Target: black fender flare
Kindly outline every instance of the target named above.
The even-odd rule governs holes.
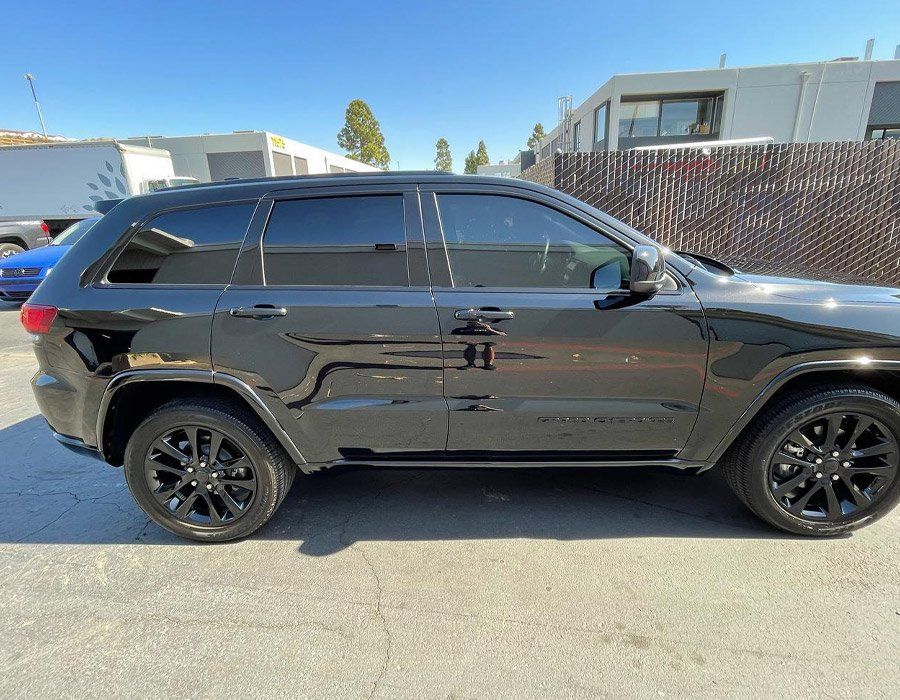
[[[712,464],[719,460],[740,434],[779,389],[792,379],[803,374],[833,370],[849,370],[863,372],[870,370],[886,369],[900,371],[900,360],[873,359],[868,357],[863,357],[856,359],[819,360],[801,363],[786,369],[774,377],[751,403],[722,439],[707,460]]]
[[[234,376],[212,370],[176,369],[135,369],[120,372],[111,379],[105,389],[99,405],[96,427],[97,445],[102,457],[105,461],[107,456],[104,452],[104,434],[108,410],[117,391],[124,386],[142,382],[161,382],[174,381],[225,386],[233,390],[249,406],[271,431],[292,459],[299,465],[305,464],[306,460],[292,439],[265,403],[249,385]]]

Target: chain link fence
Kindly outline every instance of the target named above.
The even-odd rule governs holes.
[[[520,177],[562,190],[637,228],[672,249],[745,259],[758,271],[764,271],[766,262],[790,263],[800,270],[826,275],[833,273],[847,281],[863,279],[900,286],[900,141],[853,142],[730,147],[557,154],[524,171]]]

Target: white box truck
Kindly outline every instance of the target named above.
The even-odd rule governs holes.
[[[122,144],[116,141],[90,141],[7,146],[0,147],[0,218],[41,219],[47,223],[53,236],[76,221],[96,214],[94,204],[101,200],[122,198],[154,191],[161,188],[197,182],[195,178],[175,176],[169,151],[161,149]]]

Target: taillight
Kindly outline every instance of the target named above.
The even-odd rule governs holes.
[[[44,233],[50,233],[50,231],[49,227],[47,223],[43,221],[41,221],[40,227]]]
[[[49,332],[50,328],[58,313],[58,309],[54,306],[24,303],[21,308],[20,319],[23,326],[29,333],[36,334],[45,334]]]

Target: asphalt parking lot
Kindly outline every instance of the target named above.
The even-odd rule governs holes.
[[[824,541],[793,538],[773,532],[746,512],[715,472],[695,478],[654,471],[605,470],[505,471],[376,470],[333,472],[299,478],[272,522],[246,541],[222,546],[184,543],[150,522],[131,501],[121,471],[66,451],[54,442],[36,408],[28,382],[36,366],[15,306],[0,306],[0,681],[0,696],[209,697],[263,695],[333,698],[616,697],[740,696],[897,697],[900,692],[900,511],[847,538]]]

